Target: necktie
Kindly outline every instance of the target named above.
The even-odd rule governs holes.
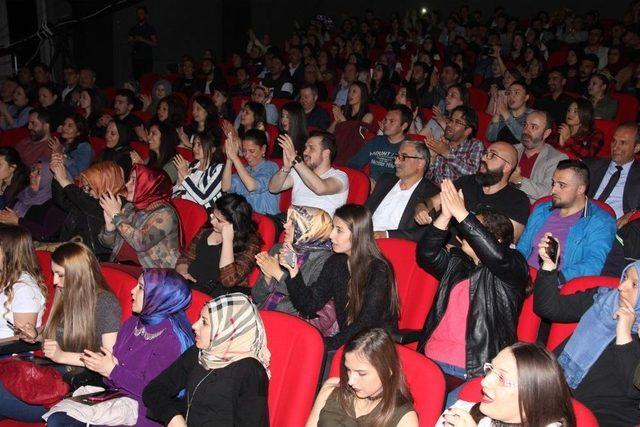
[[[617,165],[616,170],[611,176],[608,182],[602,192],[598,198],[598,201],[605,202],[608,198],[618,182],[621,176],[622,166]]]

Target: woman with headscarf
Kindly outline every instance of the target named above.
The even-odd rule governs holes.
[[[261,252],[256,257],[257,264],[261,271],[261,275],[252,289],[252,294],[254,301],[260,309],[279,311],[298,316],[299,314],[290,300],[286,282],[288,275],[288,270],[281,266],[279,262],[286,262],[283,255],[287,251],[293,251],[305,284],[315,283],[326,261],[332,255],[330,235],[333,227],[331,218],[328,213],[318,208],[301,206],[291,206],[287,213],[287,220],[284,225],[284,243],[275,245],[267,252]]]
[[[121,121],[111,121],[107,126],[105,134],[106,146],[97,158],[94,163],[105,161],[112,161],[118,164],[123,170],[125,178],[129,175],[132,165],[131,153],[132,149],[130,145],[132,137],[132,131],[126,124]]]
[[[624,270],[617,288],[598,287],[568,295],[559,295],[560,272],[557,268],[558,257],[551,259],[547,253],[549,232],[539,242],[539,254],[542,260],[542,266],[537,276],[534,288],[534,310],[541,317],[553,322],[568,323],[579,322],[570,338],[553,350],[564,373],[573,396],[592,411],[602,426],[636,425],[640,419],[640,390],[633,385],[634,372],[640,356],[640,344],[636,320],[640,314],[640,301],[638,287],[640,271],[640,260],[629,264]]]
[[[140,98],[143,104],[143,111],[152,113],[155,116],[157,109],[160,100],[172,94],[172,84],[168,80],[162,79],[155,82],[151,91],[151,95],[143,94],[140,95]]]
[[[182,354],[178,360],[148,384],[143,393],[143,400],[148,409],[148,416],[166,425],[193,426],[218,425],[242,427],[269,427],[267,399],[270,353],[267,346],[265,329],[257,309],[243,293],[232,293],[215,298],[203,307],[200,318],[193,324],[196,340],[195,345]],[[187,397],[185,411],[172,397],[185,388]]]
[[[67,241],[79,237],[96,255],[100,260],[107,260],[112,251],[100,243],[98,236],[105,226],[103,209],[100,205],[99,200],[102,195],[109,193],[119,196],[125,194],[125,182],[122,168],[112,161],[107,161],[96,163],[81,173],[79,179],[80,186],[75,185],[67,173],[61,160],[53,159],[51,167],[55,180],[52,186],[54,200],[57,206],[68,213],[60,232],[60,241]]]
[[[37,162],[31,168],[28,186],[18,193],[13,209],[5,209],[0,217],[0,223],[20,225],[28,229],[34,240],[47,241],[56,237],[65,219],[65,213],[53,203],[51,187],[52,175],[47,162]]]
[[[191,302],[191,292],[185,281],[172,269],[144,269],[138,280],[138,285],[131,290],[133,315],[122,326],[118,333],[112,352],[105,351],[97,352],[84,350],[83,361],[87,368],[103,376],[108,387],[120,389],[126,397],[130,397],[138,402],[137,427],[151,427],[161,425],[146,417],[147,409],[142,401],[142,393],[146,385],[175,361],[182,354],[194,344],[194,339],[189,322],[184,311]],[[88,420],[78,420],[69,416],[70,412],[58,412],[53,408],[54,413],[47,418],[47,426],[85,426]]]
[[[100,241],[105,247],[112,248],[111,261],[135,263],[145,268],[173,268],[180,253],[181,235],[179,218],[175,209],[170,201],[172,183],[165,171],[137,164],[133,168],[126,184],[126,202],[123,207],[121,198],[110,192],[104,193],[100,198],[100,205],[103,209],[105,226],[99,236]]]

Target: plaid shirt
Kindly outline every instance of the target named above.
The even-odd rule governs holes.
[[[481,141],[477,139],[467,139],[449,150],[449,154],[445,157],[437,154],[426,175],[427,179],[434,184],[439,186],[444,179],[456,180],[462,176],[475,174],[479,167],[481,159],[485,151],[485,147]]]
[[[560,147],[559,142],[559,132],[553,132],[546,141],[557,149],[564,152],[571,157],[582,159],[593,157],[595,157],[604,144],[604,137],[603,132],[599,129],[594,128],[593,130],[585,132],[580,132],[575,135],[570,137],[565,143],[564,147]]]

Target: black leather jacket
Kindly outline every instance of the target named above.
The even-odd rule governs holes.
[[[454,286],[466,278],[470,279],[470,300],[466,331],[466,373],[469,378],[482,375],[484,363],[490,361],[500,350],[516,341],[516,332],[518,318],[529,282],[529,272],[526,260],[517,250],[503,247],[471,213],[457,226],[460,233],[474,250],[480,261],[477,267],[472,260],[458,248],[452,248],[449,253],[444,247],[448,231],[439,230],[430,224],[417,247],[417,261],[420,266],[440,282],[433,306],[427,318],[419,340],[418,351],[423,352],[426,343],[444,315],[448,304],[450,293]]]

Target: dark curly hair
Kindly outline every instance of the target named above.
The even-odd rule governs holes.
[[[248,242],[252,236],[256,236],[262,240],[258,234],[257,224],[252,219],[253,210],[251,206],[243,196],[233,193],[227,193],[215,201],[213,208],[219,211],[226,220],[233,224],[234,232],[233,247],[234,255],[244,251]]]

